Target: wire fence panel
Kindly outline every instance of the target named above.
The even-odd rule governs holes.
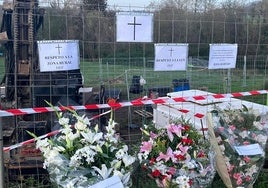
[[[192,1],[171,1],[153,2],[147,7],[131,7],[97,4],[92,1],[48,1],[18,0],[13,2],[1,1],[2,7],[0,17],[2,21],[1,32],[8,34],[8,39],[0,38],[0,73],[2,77],[1,88],[1,106],[2,110],[46,107],[50,105],[79,106],[98,104],[106,104],[112,101],[125,103],[148,98],[153,99],[164,97],[169,93],[180,91],[195,90],[221,94],[257,90],[264,90],[268,88],[267,75],[268,55],[267,57],[268,41],[267,32],[268,24],[267,3],[263,1],[251,3],[237,1],[234,5],[228,1],[220,3],[215,1],[200,1],[198,6]],[[47,173],[42,167],[42,157],[32,143],[5,152],[5,187],[52,187]],[[141,105],[131,105],[115,109],[114,118],[118,123],[117,130],[123,140],[134,150],[141,138],[140,127],[153,121],[170,120],[172,106],[166,111],[157,111],[157,104]],[[30,138],[26,130],[42,135],[57,129],[57,118],[54,112],[27,114],[2,118],[4,142],[5,147],[13,146]],[[37,42],[46,40],[79,40],[79,70],[40,72]],[[153,42],[116,42],[116,13],[129,11],[144,14],[153,14]],[[189,45],[187,64],[187,69],[182,71],[154,71],[155,43],[180,43]],[[229,43],[238,45],[238,55],[236,61],[236,67],[231,69],[208,69],[210,44],[222,44]],[[266,105],[267,99],[266,95],[252,95],[240,97],[244,100],[250,101],[249,106],[254,103]],[[106,107],[87,110],[79,110],[79,114],[85,113],[90,117],[107,112]],[[106,114],[91,121],[104,127],[111,114]],[[139,178],[134,181],[133,187],[144,187]],[[197,109],[188,109],[190,114],[198,113]],[[201,118],[193,120],[199,123]],[[185,115],[185,113],[179,113],[175,115]]]

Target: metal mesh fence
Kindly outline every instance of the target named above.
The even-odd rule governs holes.
[[[120,102],[126,102],[135,100],[145,97],[164,97],[170,92],[190,89],[206,91],[214,93],[226,93],[267,89],[267,25],[267,13],[261,11],[266,4],[259,8],[253,4],[242,4],[237,7],[226,8],[214,6],[206,9],[202,6],[202,10],[177,5],[173,6],[166,4],[153,4],[148,7],[124,7],[108,5],[105,11],[98,5],[94,4],[85,5],[81,2],[71,1],[65,2],[38,2],[44,13],[32,14],[36,16],[42,14],[42,20],[33,42],[44,40],[79,40],[80,56],[80,69],[72,71],[41,73],[38,68],[38,62],[36,54],[31,54],[32,63],[29,64],[29,75],[20,75],[16,74],[9,62],[13,61],[3,43],[0,49],[3,53],[0,66],[0,74],[3,78],[2,84],[4,90],[11,90],[7,93],[1,91],[1,99],[2,109],[14,109],[22,107],[41,107],[48,106],[47,101],[54,105],[71,105],[104,104],[113,98]],[[5,187],[53,187],[50,182],[47,173],[42,167],[42,157],[32,144],[7,151],[4,156],[5,176]],[[2,122],[4,141],[4,146],[9,146],[30,139],[26,130],[42,135],[55,129],[57,120],[54,113],[42,113],[40,114],[6,117],[2,117]],[[116,43],[116,11],[131,11],[148,12],[154,14],[153,43]],[[152,105],[122,107],[114,112],[114,118],[118,125],[117,129],[123,140],[131,146],[139,143],[141,134],[139,128],[157,118]],[[189,49],[188,67],[186,71],[154,71],[154,43],[189,43]],[[208,70],[209,43],[238,43],[238,53],[236,68],[225,70]],[[265,95],[242,97],[245,100],[260,104],[266,104],[267,100]],[[106,109],[96,109],[80,111],[91,117],[103,113]],[[7,100],[8,96],[16,93],[28,93],[29,95],[16,96],[13,101]],[[101,124],[108,119],[109,115],[96,119],[92,122]],[[0,16],[4,22],[7,14],[13,15],[13,11],[2,11]],[[133,187],[142,187],[140,177],[133,182]],[[22,43],[27,42],[21,39],[17,41]],[[14,1],[26,3],[33,1]],[[80,87],[90,90],[81,91]],[[142,78],[143,84],[139,84]],[[23,54],[24,50],[18,52]],[[5,78],[12,78],[11,81]],[[45,124],[40,125],[44,120]],[[10,24],[14,24],[11,20]]]

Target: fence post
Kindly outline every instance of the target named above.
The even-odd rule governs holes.
[[[2,121],[2,117],[0,117],[0,187],[4,187],[4,167],[3,162],[4,164],[3,151],[3,130]]]
[[[244,57],[244,61],[243,70],[243,87],[246,87],[246,66],[247,62],[246,64],[247,59],[245,55]]]

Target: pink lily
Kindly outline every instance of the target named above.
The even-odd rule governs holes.
[[[181,151],[181,155],[185,155],[187,152],[189,148],[188,146],[183,146],[180,144],[176,147],[179,148]]]
[[[157,138],[159,136],[151,131],[150,133],[150,137],[153,139]]]
[[[183,136],[182,135],[181,131],[185,129],[180,125],[176,125],[172,124],[168,126],[167,129],[168,136],[171,142],[172,142],[174,138],[173,133],[177,135],[179,137]]]
[[[170,147],[167,149],[167,153],[165,154],[161,152],[160,153],[158,157],[157,156],[156,161],[160,161],[160,160],[164,159],[165,161],[166,162],[171,159],[175,157],[174,156],[172,149]]]
[[[150,142],[142,142],[142,146],[140,148],[140,152],[150,152],[152,149],[153,144],[149,141]]]

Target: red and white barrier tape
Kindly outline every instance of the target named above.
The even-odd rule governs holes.
[[[34,142],[38,139],[42,139],[48,137],[53,136],[59,133],[62,130],[56,130],[51,132],[50,132],[44,135],[42,135],[36,138],[32,138],[32,139],[21,142],[8,147],[4,147],[3,150],[5,152],[18,148],[23,146]],[[96,115],[89,119],[89,121],[91,121],[98,118],[111,112],[113,110],[108,110],[110,111],[107,111],[101,114]]]
[[[131,106],[140,106],[152,104],[170,104],[180,102],[184,102],[196,100],[218,99],[227,98],[247,96],[264,94],[268,94],[268,90],[257,90],[259,91],[241,92],[226,94],[212,94],[187,97],[174,97],[176,98],[163,97],[155,99],[140,99],[134,100],[130,102],[117,103],[101,104],[91,104],[83,106],[79,106],[57,107],[42,107],[36,108],[16,109],[12,109],[4,111],[0,111],[0,116],[10,116],[30,114],[39,113],[52,112],[56,110],[59,111],[64,111],[68,108],[73,110],[98,109],[108,108],[117,109],[122,107]],[[33,142],[37,139],[35,138],[29,140],[7,147],[2,148],[5,152],[22,146]],[[38,137],[38,139],[42,139],[48,137],[58,134],[61,131],[59,130],[54,131]],[[91,120],[95,119],[106,114],[111,112],[112,110],[103,113],[95,116],[90,119]],[[190,110],[184,109],[176,109],[184,114],[190,113]],[[195,113],[194,116],[201,119],[206,115],[199,113]]]
[[[189,110],[184,108],[179,109],[167,104],[163,104],[163,105],[168,107],[171,108],[172,108],[182,113],[186,114],[191,113],[193,116],[194,117],[201,119],[205,116],[205,114],[199,113],[193,113]]]
[[[105,104],[89,104],[82,106],[68,106],[68,108],[75,110],[91,110],[95,109],[114,108],[120,107],[135,106],[141,106],[145,105],[158,104],[173,103],[182,102],[193,101],[217,99],[230,98],[248,96],[266,94],[268,94],[268,90],[252,90],[254,91],[244,92],[239,92],[224,94],[212,94],[204,95],[192,96],[176,97],[172,98],[168,97],[162,97],[155,99],[145,99],[135,100],[128,102],[117,102]],[[0,117],[8,116],[12,116],[23,115],[41,113],[52,112],[56,110],[59,111],[63,111],[67,109],[64,107],[37,107],[35,108],[13,109],[4,110],[0,110]]]

